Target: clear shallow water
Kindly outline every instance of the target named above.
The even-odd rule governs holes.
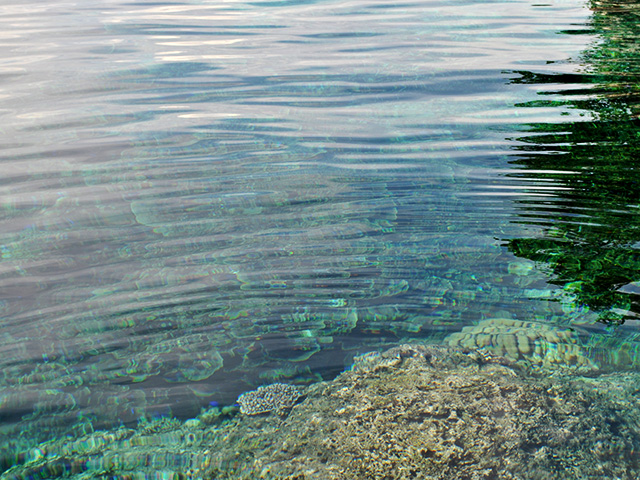
[[[232,403],[240,392],[276,381],[308,383],[337,374],[359,353],[415,339],[441,343],[450,335],[489,317],[505,317],[560,327],[573,326],[595,361],[612,362],[606,351],[635,351],[636,241],[637,187],[628,167],[635,145],[635,99],[621,78],[633,81],[633,50],[617,37],[603,35],[614,17],[595,16],[582,1],[532,5],[525,2],[284,2],[212,3],[90,2],[51,5],[41,2],[1,6],[0,172],[0,372],[2,430],[11,437],[19,428],[31,442],[49,438],[75,425],[99,427],[134,422],[144,414],[192,415],[211,402]],[[615,356],[614,368],[636,368],[626,356]]]

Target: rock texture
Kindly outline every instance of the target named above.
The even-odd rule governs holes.
[[[24,454],[23,463],[0,475],[0,479],[68,477],[73,478],[154,478],[331,480],[352,479],[500,480],[607,479],[636,480],[640,475],[640,403],[640,374],[631,372],[584,377],[559,373],[550,376],[506,357],[456,351],[450,348],[413,345],[357,357],[353,368],[332,381],[316,384],[304,390],[305,398],[288,411],[254,415],[208,410],[197,418],[181,422],[165,419],[141,423],[137,429],[122,429],[112,432],[96,432],[71,440],[51,442]]]
[[[280,383],[276,383],[260,387],[256,390],[244,393],[238,398],[237,402],[240,406],[240,412],[244,414],[255,415],[275,411],[282,411],[293,406],[299,398],[300,394],[297,388],[290,385]]]
[[[268,417],[244,431],[260,448],[236,450],[236,458],[244,458],[242,468],[234,471],[213,467],[208,478],[360,479],[519,479],[610,478],[633,479],[640,473],[637,456],[633,453],[640,445],[638,404],[619,378],[582,379],[560,378],[554,379],[536,378],[500,356],[490,359],[474,354],[466,355],[439,348],[404,346],[356,363],[356,368],[332,382],[311,387],[306,401],[296,407],[285,421]],[[214,457],[213,464],[228,465],[221,450]],[[624,381],[638,385],[638,376],[627,376]]]
[[[574,329],[558,327],[551,325],[501,318],[493,318],[481,321],[476,325],[466,326],[459,332],[451,334],[447,339],[447,343],[453,347],[459,347],[469,350],[484,350],[492,354],[505,356],[513,360],[520,361],[545,369],[567,368],[578,371],[585,371],[594,370],[598,368],[588,356],[586,350],[582,347],[578,334]]]

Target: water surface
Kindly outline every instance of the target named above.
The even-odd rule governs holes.
[[[605,32],[624,29],[635,7],[622,12],[570,0],[546,4],[523,2],[374,1],[132,2],[120,1],[72,3],[25,2],[0,6],[0,145],[0,427],[8,436],[22,430],[24,439],[8,441],[7,451],[71,431],[134,423],[143,415],[192,416],[209,403],[232,404],[240,392],[275,381],[303,384],[334,376],[350,364],[353,355],[410,340],[444,343],[450,334],[497,316],[573,331],[597,366],[636,368],[630,358],[607,352],[636,352],[634,323],[638,312],[637,183],[630,171],[637,145],[637,93],[632,85],[637,63],[634,47]],[[622,38],[637,38],[636,30],[628,28]]]

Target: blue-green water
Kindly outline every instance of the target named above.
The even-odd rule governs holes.
[[[637,153],[637,8],[617,9],[568,0],[546,4],[521,1],[459,2],[420,0],[398,3],[372,1],[132,2],[122,0],[58,3],[28,1],[0,6],[0,430],[11,453],[18,431],[26,444],[61,436],[88,422],[94,428],[135,423],[142,415],[192,416],[209,403],[232,404],[241,392],[272,382],[305,384],[332,377],[349,365],[354,355],[412,340],[446,344],[451,335],[491,318],[515,319],[545,328],[570,329],[589,361],[602,370],[635,369],[636,333],[640,286]]]

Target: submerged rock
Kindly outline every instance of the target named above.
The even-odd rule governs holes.
[[[574,329],[558,327],[544,324],[501,318],[485,319],[476,325],[464,327],[461,331],[451,334],[446,340],[450,346],[471,350],[483,350],[489,353],[507,357],[515,361],[522,361],[544,369],[553,370],[560,368],[568,368],[573,370],[586,371],[594,370],[599,368],[588,356],[586,351],[581,344],[578,334]]]
[[[166,478],[331,480],[354,479],[426,479],[430,480],[473,479],[538,480],[605,478],[628,480],[640,478],[640,459],[636,453],[640,447],[640,373],[629,372],[587,377],[558,373],[553,376],[543,375],[541,370],[506,357],[459,352],[452,348],[406,345],[378,354],[359,356],[353,368],[332,381],[315,384],[303,390],[304,400],[294,405],[286,418],[278,415],[235,415],[224,421],[208,422],[206,411],[197,420],[142,423],[137,429],[93,433],[73,440],[60,439],[39,446],[38,455],[25,455],[25,463],[7,470],[0,478],[47,478],[64,467],[71,478],[141,478],[153,476]]]
[[[233,426],[222,427],[233,447],[224,447],[221,443],[212,448],[211,467],[205,478],[218,479],[270,478],[275,479],[403,479],[418,478],[434,480],[471,479],[543,480],[573,478],[604,478],[635,479],[640,473],[640,462],[634,453],[640,445],[640,406],[633,392],[640,384],[640,376],[635,373],[586,378],[559,375],[551,378],[505,357],[465,354],[451,349],[421,346],[402,346],[379,355],[368,355],[356,361],[354,370],[343,373],[336,380],[308,387],[305,401],[294,407],[285,421],[275,416],[244,418]]]

